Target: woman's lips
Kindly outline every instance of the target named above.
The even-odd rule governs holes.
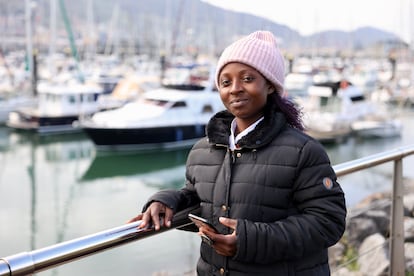
[[[230,102],[230,106],[234,107],[238,107],[242,106],[246,104],[248,100],[246,99],[236,99],[231,101]]]

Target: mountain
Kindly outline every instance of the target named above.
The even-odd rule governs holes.
[[[351,33],[355,42],[355,44],[363,46],[367,45],[371,45],[377,43],[381,41],[383,42],[393,40],[397,40],[395,41],[401,40],[398,36],[392,33],[381,30],[376,28],[370,27],[363,27],[365,28],[360,28]]]
[[[377,28],[369,27],[363,27],[355,30],[351,32],[347,32],[335,30],[331,30],[317,33],[304,38],[305,45],[316,45],[319,47],[330,47],[339,49],[344,48],[348,48],[352,47],[358,49],[365,48],[381,42],[394,41],[399,41],[400,39],[398,36],[392,33],[381,30]]]
[[[310,36],[301,36],[299,32],[287,26],[267,19],[252,15],[223,9],[198,0],[72,0],[57,0],[59,10],[57,19],[59,42],[68,44],[67,33],[62,17],[61,8],[63,3],[68,15],[74,35],[80,48],[87,46],[81,44],[97,41],[101,51],[125,51],[132,48],[137,52],[157,55],[161,52],[173,53],[186,52],[195,53],[199,52],[218,55],[222,49],[236,38],[249,33],[258,29],[264,29],[274,32],[279,38],[281,47],[288,49],[333,48],[337,50],[363,48],[382,41],[400,40],[395,34],[371,27],[365,27],[349,32],[333,30],[317,33]],[[0,0],[0,30],[4,37],[24,34],[24,1],[12,1]],[[48,48],[50,32],[50,1],[32,0],[35,4],[33,8],[33,22],[37,39],[38,47]],[[1,22],[7,22],[3,27]]]

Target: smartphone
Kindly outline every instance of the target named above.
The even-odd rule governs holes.
[[[204,227],[209,228],[212,232],[219,233],[217,229],[213,226],[211,222],[210,222],[206,219],[190,213],[189,216],[188,214],[189,219],[193,221],[197,227]]]
[[[188,214],[189,219],[193,221],[197,227],[204,227],[208,228],[213,232],[218,233],[218,230],[206,219],[190,213],[189,216]],[[201,237],[203,241],[204,242],[211,246],[215,243],[214,242],[211,238],[204,234],[202,234]]]

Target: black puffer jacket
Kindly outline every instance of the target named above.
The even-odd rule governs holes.
[[[230,134],[230,126],[233,116],[224,110],[213,117],[207,127],[208,138],[200,140],[192,149],[188,157],[186,175],[186,187],[178,191],[159,191],[149,201],[160,201],[177,211],[195,204],[201,204],[201,215],[211,220],[222,233],[232,233],[217,221],[220,216],[237,219],[237,254],[233,257],[222,257],[206,244],[201,244],[201,255],[197,267],[198,275],[297,275],[316,276],[330,275],[326,248],[337,242],[342,236],[345,226],[346,209],[343,191],[336,181],[336,176],[330,164],[329,159],[320,143],[301,132],[287,125],[285,118],[281,113],[272,113],[259,123],[257,127],[239,142],[241,149],[233,152],[228,149],[228,138]]]

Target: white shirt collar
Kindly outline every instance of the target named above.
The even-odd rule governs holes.
[[[236,136],[234,135],[237,126],[236,119],[233,119],[232,123],[231,124],[231,133],[229,137],[229,145],[231,150],[233,150],[237,148],[236,145],[240,139],[246,135],[253,130],[254,130],[258,123],[264,119],[264,117],[262,117],[252,124],[247,128],[241,132]]]

